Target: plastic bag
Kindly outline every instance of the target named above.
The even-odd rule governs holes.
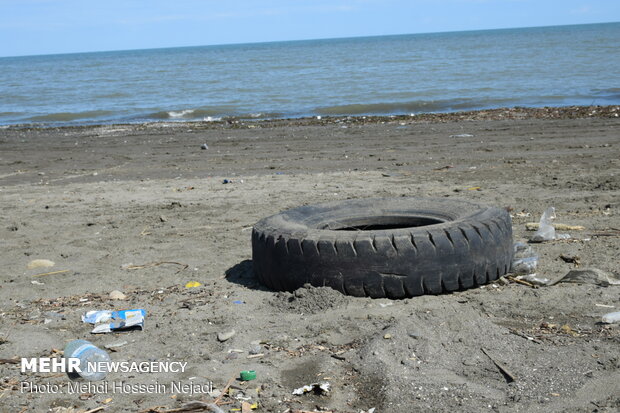
[[[555,229],[552,224],[552,220],[556,218],[555,209],[554,207],[550,207],[545,210],[540,219],[539,223],[539,227],[535,234],[532,237],[530,241],[533,242],[539,242],[548,241],[556,239]]]
[[[514,245],[514,256],[511,268],[511,272],[518,274],[533,274],[536,270],[539,258],[537,254],[534,252],[530,246],[523,242],[516,242]]]

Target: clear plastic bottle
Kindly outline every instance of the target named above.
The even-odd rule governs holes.
[[[103,380],[106,376],[108,371],[101,362],[109,363],[111,360],[107,352],[97,347],[87,340],[73,340],[66,345],[64,351],[64,358],[75,358],[79,359],[79,367],[82,372],[75,372],[85,379],[91,381]]]

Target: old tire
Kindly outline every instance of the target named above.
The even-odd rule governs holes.
[[[509,271],[513,253],[512,229],[510,216],[505,210],[460,200],[404,198],[356,199],[294,208],[263,219],[254,226],[252,236],[252,257],[255,274],[264,285],[276,290],[292,291],[308,283],[315,286],[328,286],[349,295],[379,298],[403,298],[428,294],[437,294],[475,287],[495,280]]]

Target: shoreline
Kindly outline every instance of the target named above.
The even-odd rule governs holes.
[[[346,115],[310,116],[287,118],[259,119],[251,119],[231,117],[224,117],[218,120],[196,120],[192,121],[178,120],[153,120],[138,122],[96,122],[85,124],[50,124],[28,123],[0,125],[0,129],[16,129],[21,130],[44,129],[48,130],[61,129],[84,129],[111,126],[140,127],[161,125],[163,127],[184,127],[193,126],[203,129],[227,127],[232,128],[239,128],[260,125],[275,126],[279,124],[295,124],[302,125],[336,123],[355,123],[390,122],[396,121],[403,122],[440,122],[486,120],[529,119],[569,119],[592,118],[609,118],[620,117],[620,105],[591,105],[587,106],[551,106],[538,108],[534,107],[511,107],[451,112],[386,115]]]

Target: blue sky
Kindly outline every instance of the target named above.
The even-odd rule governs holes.
[[[620,0],[380,0],[227,0],[108,0],[104,1],[72,0],[0,0],[0,56],[8,56],[186,46],[306,39],[417,33],[606,22],[620,22]]]

